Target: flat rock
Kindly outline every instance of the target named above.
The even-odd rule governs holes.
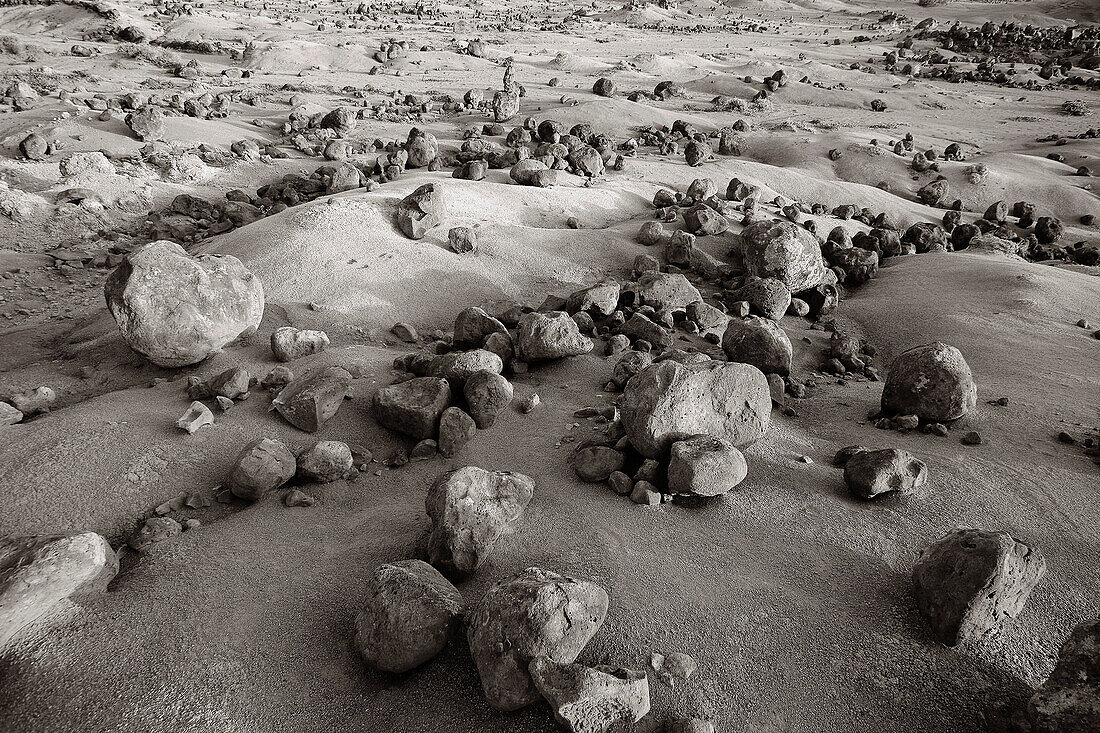
[[[302,430],[309,432],[314,432],[335,415],[350,391],[352,376],[347,370],[340,367],[331,366],[314,370],[286,385],[272,401],[276,409],[289,423]]]
[[[544,656],[538,656],[527,666],[534,685],[550,705],[559,723],[572,733],[604,733],[617,730],[628,730],[650,711],[650,700],[648,679],[644,671],[606,665],[588,667],[574,663],[558,663]]]
[[[857,496],[868,499],[887,493],[895,493],[900,496],[907,496],[913,493],[927,482],[928,472],[926,464],[906,451],[894,448],[879,450],[859,450],[846,459],[844,466],[844,479],[850,491]]]
[[[700,435],[672,443],[667,474],[669,492],[674,494],[704,496],[716,496],[730,491],[747,476],[747,463],[741,451],[724,439],[707,435]]]

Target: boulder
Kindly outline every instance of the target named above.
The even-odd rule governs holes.
[[[106,302],[123,338],[132,349],[161,367],[178,367],[197,363],[241,336],[256,332],[264,311],[263,289],[260,281],[234,257],[226,255],[202,255],[192,258],[178,244],[162,240],[147,245],[128,255],[107,279],[105,286]]]
[[[731,318],[722,339],[722,347],[730,361],[753,365],[766,374],[789,375],[793,356],[793,348],[789,338],[780,326],[773,320],[756,316],[750,316],[743,319]]]
[[[441,416],[438,429],[438,450],[441,455],[449,458],[458,453],[469,441],[475,434],[477,427],[475,422],[469,414],[460,408],[452,406],[447,408]]]
[[[490,351],[481,348],[468,351],[461,351],[451,352],[434,357],[429,364],[427,371],[428,376],[437,377],[445,379],[456,389],[461,389],[469,378],[476,373],[482,371],[488,371],[499,374],[503,371],[503,362],[500,356]]]
[[[531,661],[528,670],[535,687],[550,705],[559,723],[573,733],[606,733],[610,731],[633,729],[633,725],[650,711],[650,700],[648,680],[646,672],[605,665],[589,667],[574,663],[558,663],[544,656],[538,656]]]
[[[516,348],[516,357],[527,362],[550,360],[589,353],[595,347],[592,339],[581,334],[576,322],[565,312],[555,311],[548,313],[526,313],[520,317],[517,329]]]
[[[730,491],[747,476],[747,463],[742,453],[727,440],[709,435],[699,435],[672,443],[667,473],[669,493],[684,495],[705,496],[716,496]]]
[[[433,525],[428,546],[429,561],[450,575],[460,578],[473,573],[485,560],[496,540],[522,514],[533,495],[534,479],[518,473],[488,471],[472,465],[441,474],[428,491],[425,506]]]
[[[226,485],[235,496],[248,500],[257,500],[267,493],[283,485],[295,475],[297,466],[296,457],[283,443],[275,439],[259,438],[250,443],[238,454]]]
[[[685,308],[691,303],[702,300],[702,295],[687,279],[684,275],[677,273],[673,274],[650,271],[642,274],[638,279],[634,290],[642,304],[651,306],[658,311],[668,309],[676,310]]]
[[[673,443],[701,433],[724,439],[740,449],[751,445],[765,434],[770,424],[772,402],[767,379],[758,368],[744,363],[712,361],[684,365],[671,359],[652,365],[627,381],[620,407],[624,430],[634,448],[647,457],[656,459],[664,457]]]
[[[573,662],[604,622],[610,601],[605,590],[591,582],[567,578],[540,568],[528,568],[520,573],[502,580],[490,588],[469,617],[467,638],[471,654],[476,664],[486,698],[492,707],[504,711],[516,710],[537,701],[540,695],[530,675],[530,664],[537,657],[545,657],[553,662],[564,664]]]
[[[928,475],[927,465],[904,450],[891,448],[880,450],[862,450],[851,456],[844,465],[844,478],[847,486],[852,493],[864,499],[870,499],[885,493],[895,493],[901,496],[908,496],[926,483]]]
[[[473,418],[478,428],[485,429],[491,428],[499,416],[506,409],[513,399],[514,389],[511,383],[502,375],[486,370],[471,375],[464,386],[464,394],[470,414]]]
[[[346,443],[331,440],[318,442],[297,458],[297,474],[309,480],[324,483],[333,481],[343,478],[351,473],[353,466],[353,456],[350,448]]]
[[[385,427],[404,434],[416,440],[431,438],[437,434],[437,428],[440,417],[451,401],[451,389],[447,380],[435,377],[422,377],[381,388],[376,393],[373,399],[373,413],[377,422]]]
[[[1100,618],[1078,625],[1062,645],[1055,668],[1049,677],[1030,699],[1027,714],[1032,733],[1071,733],[1100,730]]]
[[[504,324],[497,319],[491,316],[483,309],[479,307],[469,307],[460,312],[455,320],[453,342],[456,347],[462,349],[476,349],[482,346],[487,336],[495,332],[506,332],[507,330]]]
[[[466,608],[461,594],[442,574],[425,562],[414,559],[384,564],[374,570],[367,581],[365,598],[356,619],[355,645],[365,662],[372,667],[385,672],[402,673],[420,666],[439,654],[457,629]]]
[[[891,363],[881,399],[882,410],[887,414],[914,415],[927,422],[942,422],[960,418],[976,405],[977,391],[969,366],[958,349],[942,342],[935,342],[908,350],[897,356]]]
[[[125,121],[137,138],[145,142],[151,142],[163,139],[165,132],[165,125],[164,116],[158,106],[146,106],[127,115]]]
[[[447,213],[442,188],[439,184],[429,183],[421,186],[400,201],[397,206],[397,225],[407,237],[416,240],[422,239],[430,229],[442,223]]]
[[[576,452],[573,459],[573,467],[578,476],[584,481],[592,483],[606,481],[613,472],[622,470],[625,460],[624,454],[610,447],[597,445],[583,448]]]
[[[0,538],[0,650],[23,629],[67,599],[83,597],[104,591],[119,569],[119,560],[105,538],[92,532],[70,535],[47,535]]]
[[[807,290],[825,282],[826,270],[818,240],[804,228],[790,222],[770,221],[753,222],[741,234],[741,249],[747,274],[755,276],[775,278],[783,282],[792,293]]]
[[[286,385],[273,400],[272,404],[283,418],[296,427],[307,432],[315,432],[328,420],[334,416],[350,392],[352,376],[348,371],[340,367],[331,366],[313,370]]]
[[[617,282],[605,282],[572,293],[566,301],[564,310],[571,314],[586,312],[597,318],[610,316],[617,309],[621,288]]]
[[[921,553],[913,569],[914,594],[919,609],[940,641],[949,646],[995,633],[1006,618],[1018,616],[1031,592],[1045,573],[1047,564],[1039,551],[1006,533],[967,528],[960,528],[950,532]]]

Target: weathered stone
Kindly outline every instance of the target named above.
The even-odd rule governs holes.
[[[730,491],[747,476],[747,464],[742,453],[726,440],[708,435],[699,435],[672,443],[667,475],[669,493],[702,496],[716,496]]]
[[[529,476],[508,472],[492,472],[471,465],[442,474],[427,492],[426,510],[433,523],[428,548],[429,562],[455,577],[464,577],[474,572],[485,560],[496,540],[522,514],[533,495],[534,481]]]
[[[577,451],[573,458],[573,467],[578,476],[584,481],[592,483],[606,481],[613,472],[621,470],[625,461],[624,454],[610,447],[598,446],[589,446]]]
[[[147,519],[139,530],[128,542],[130,547],[139,552],[143,552],[153,545],[165,541],[182,533],[183,529],[182,525],[174,519],[159,516]]]
[[[257,500],[267,493],[283,485],[295,475],[297,464],[294,454],[280,441],[267,438],[260,438],[250,443],[238,454],[233,468],[225,484],[235,496],[248,500]]]
[[[356,619],[355,644],[365,662],[376,669],[387,672],[402,673],[420,666],[439,654],[457,629],[465,610],[464,601],[459,591],[431,565],[415,559],[381,565],[372,572],[366,584],[365,598]]]
[[[1100,730],[1100,618],[1078,625],[1062,645],[1055,668],[1049,677],[1030,699],[1027,714],[1032,733],[1071,733]]]
[[[419,440],[435,436],[440,417],[451,401],[451,389],[447,380],[434,377],[422,377],[381,388],[376,393],[373,400],[373,411],[375,419],[383,426]]]
[[[350,447],[344,442],[330,440],[317,442],[297,459],[297,474],[309,480],[324,483],[338,480],[347,476],[351,473],[354,461]]]
[[[976,405],[977,391],[969,366],[958,349],[942,342],[935,342],[908,350],[897,356],[891,364],[881,399],[882,410],[888,414],[915,415],[924,421],[943,422],[960,418]]]
[[[442,188],[439,184],[429,183],[421,186],[404,198],[397,205],[397,222],[400,229],[407,237],[418,240],[424,237],[430,229],[442,223],[447,213]]]
[[[918,607],[939,640],[949,646],[995,633],[1005,618],[1018,616],[1031,592],[1045,573],[1046,563],[1039,551],[1014,538],[1007,533],[961,528],[950,532],[922,552],[913,569],[914,591]]]
[[[597,317],[608,317],[616,310],[620,294],[621,286],[615,282],[605,282],[572,293],[567,300],[564,308],[567,313],[574,314],[580,312],[585,312]]]
[[[193,401],[187,411],[177,420],[176,425],[190,434],[194,434],[197,430],[206,425],[210,425],[214,424],[214,417],[212,412],[201,402],[197,401]]]
[[[438,429],[438,452],[445,457],[451,457],[458,453],[466,445],[476,432],[477,427],[475,422],[471,416],[460,408],[452,406],[446,409],[441,416]]]
[[[534,685],[550,705],[558,722],[573,733],[606,733],[617,730],[628,730],[651,710],[648,680],[645,672],[605,665],[589,667],[574,663],[558,663],[544,656],[538,656],[527,666]]]
[[[926,483],[928,475],[926,464],[906,451],[892,448],[880,450],[861,450],[848,458],[844,466],[844,479],[850,491],[857,496],[868,499],[887,493],[895,493],[901,496],[909,496]]]
[[[640,276],[634,289],[642,304],[651,306],[657,310],[671,309],[673,310],[686,308],[688,304],[702,300],[701,294],[687,279],[684,275],[656,272],[645,272]]]
[[[482,682],[483,690],[490,705],[501,711],[517,710],[537,701],[541,697],[530,676],[529,665],[534,658],[542,656],[558,663],[572,663],[602,624],[606,616],[609,600],[606,592],[594,583],[566,578],[541,568],[529,568],[517,575],[506,578],[490,588],[470,617],[467,632],[468,643]]]
[[[482,371],[474,374],[467,380],[464,389],[464,394],[470,413],[478,428],[485,429],[491,428],[513,399],[514,389],[511,383],[503,376],[490,371]]]
[[[793,356],[793,348],[788,336],[774,320],[754,316],[741,319],[735,318],[730,320],[722,339],[722,348],[731,361],[753,365],[766,374],[773,373],[783,376],[789,375]]]
[[[277,328],[271,335],[271,349],[277,360],[285,362],[324,351],[330,344],[329,337],[323,331],[311,330],[302,330],[289,326]]]
[[[764,435],[770,423],[772,404],[767,380],[760,370],[748,364],[711,361],[690,365],[668,360],[651,366],[630,379],[626,386],[620,407],[623,426],[632,445],[647,458],[662,458],[673,443],[695,435],[706,434],[724,439],[740,449],[752,444]]]
[[[504,324],[497,319],[491,316],[483,309],[479,307],[469,307],[460,312],[454,322],[454,345],[461,349],[473,349],[480,348],[489,334],[496,332],[506,332],[507,330]]]
[[[566,312],[556,311],[549,313],[528,313],[521,316],[518,324],[516,342],[516,357],[527,362],[549,360],[584,354],[590,352],[594,347],[593,340],[581,334],[575,321]]]
[[[796,293],[816,286],[824,282],[826,269],[822,259],[820,246],[816,238],[805,229],[790,222],[774,221],[759,221],[749,225],[741,234],[742,252],[746,271],[752,276],[776,278],[786,284],[790,291]]]
[[[105,286],[106,302],[123,338],[130,347],[159,366],[176,367],[197,363],[234,340],[257,329],[264,311],[263,289],[259,280],[234,257],[226,255],[201,255],[192,259],[177,243],[157,241],[129,254],[107,279]]]

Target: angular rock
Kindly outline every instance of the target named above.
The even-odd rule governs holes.
[[[466,445],[476,432],[477,427],[473,418],[460,408],[451,406],[445,410],[440,419],[438,431],[438,452],[445,457],[451,457],[458,453]]]
[[[644,456],[656,459],[664,456],[674,442],[700,434],[706,434],[725,439],[741,450],[764,436],[769,426],[772,406],[768,383],[763,373],[755,367],[743,363],[711,361],[688,365],[668,360],[653,365],[630,379],[626,386],[620,407],[623,426],[632,445]]]
[[[445,577],[429,564],[415,559],[381,565],[373,571],[366,584],[365,598],[356,619],[355,645],[365,662],[374,668],[385,672],[400,673],[413,669],[429,661],[441,652],[458,627],[465,610],[465,604],[461,594]]]
[[[895,493],[901,496],[908,496],[925,484],[928,476],[928,471],[925,463],[903,450],[891,448],[880,450],[860,450],[849,457],[844,464],[844,478],[847,486],[852,493],[864,499],[870,499],[885,493]]]
[[[753,365],[766,374],[789,375],[793,356],[793,346],[783,329],[771,319],[753,316],[742,319],[731,318],[722,339],[722,347],[730,361]]]
[[[422,377],[381,388],[376,393],[373,399],[373,414],[379,424],[418,440],[435,437],[440,417],[451,401],[451,389],[447,380],[434,377]]]
[[[618,730],[628,730],[651,710],[648,680],[645,672],[606,665],[599,665],[590,668],[576,663],[558,663],[544,656],[538,656],[531,661],[528,670],[535,687],[550,705],[559,723],[573,733],[605,733]]]
[[[467,380],[464,389],[464,394],[470,414],[473,418],[478,428],[483,429],[491,428],[513,399],[514,389],[511,383],[503,376],[490,371],[482,371],[474,374]]]
[[[66,599],[83,597],[104,591],[119,569],[118,558],[106,539],[96,533],[89,532],[72,535],[48,535],[0,538],[0,650],[22,630]]]
[[[702,296],[699,292],[687,279],[684,275],[656,272],[646,272],[640,276],[634,289],[642,304],[649,305],[658,311],[668,309],[676,310],[686,308],[688,304],[702,300]]]
[[[106,302],[123,338],[131,348],[161,367],[177,367],[197,363],[242,335],[254,332],[259,326],[264,310],[263,288],[259,280],[234,257],[226,255],[202,255],[192,258],[176,243],[161,240],[150,244],[128,255],[107,279],[105,286]]]
[[[1027,712],[1033,733],[1071,733],[1100,730],[1100,618],[1078,625],[1062,645],[1055,668],[1049,677],[1030,699]]]
[[[469,307],[459,313],[455,320],[453,342],[456,347],[462,349],[476,349],[482,346],[486,337],[495,332],[506,332],[507,330],[504,324],[497,319],[491,316],[483,309],[479,307]]]
[[[350,447],[345,443],[338,441],[319,441],[297,458],[297,474],[309,480],[325,483],[341,479],[348,475],[352,470],[354,461]]]
[[[311,330],[300,330],[291,326],[286,326],[276,329],[271,336],[271,349],[276,359],[282,362],[288,362],[298,358],[324,351],[330,344],[329,337],[323,331]]]
[[[297,428],[309,432],[315,432],[328,420],[334,416],[350,392],[352,375],[341,367],[330,366],[312,371],[290,383],[273,399],[272,403],[281,416]]]
[[[580,312],[589,313],[595,317],[608,317],[616,310],[621,288],[617,282],[598,283],[599,284],[572,293],[567,300],[564,309],[567,313],[574,314]]]
[[[452,352],[434,357],[428,365],[428,376],[444,378],[456,389],[461,389],[469,378],[480,371],[488,371],[499,374],[503,371],[503,362],[499,355],[481,348],[468,351],[462,351]]]
[[[515,345],[517,358],[527,362],[557,359],[589,353],[594,347],[593,340],[581,334],[576,322],[565,312],[555,311],[548,313],[527,313],[520,317]]]
[[[516,710],[537,701],[540,696],[529,672],[530,661],[541,656],[557,663],[572,663],[601,626],[606,616],[609,600],[606,592],[594,583],[567,578],[540,568],[529,568],[518,574],[504,579],[489,589],[470,617],[467,629],[468,644],[479,673],[486,698],[492,707],[504,711]]]
[[[442,189],[439,184],[429,183],[421,186],[404,198],[397,205],[397,222],[400,229],[407,237],[416,240],[423,238],[430,229],[442,223],[446,215],[446,207]]]
[[[960,528],[950,532],[922,552],[913,569],[914,592],[919,609],[940,641],[949,646],[995,633],[1006,618],[1019,616],[1031,592],[1045,573],[1046,563],[1040,552],[1006,533],[966,528]]]
[[[425,506],[433,525],[428,546],[429,562],[453,577],[464,577],[472,573],[484,562],[494,543],[523,512],[533,495],[534,480],[525,475],[509,472],[494,472],[471,466],[443,473],[428,491]]]

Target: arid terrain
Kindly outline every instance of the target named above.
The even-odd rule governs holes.
[[[1095,0],[927,3],[859,0],[663,0],[651,3],[385,2],[0,0],[0,539],[0,729],[3,733],[469,731],[971,732],[1051,733],[1100,731],[1100,165],[1100,9]],[[517,596],[537,578],[569,603]]]

